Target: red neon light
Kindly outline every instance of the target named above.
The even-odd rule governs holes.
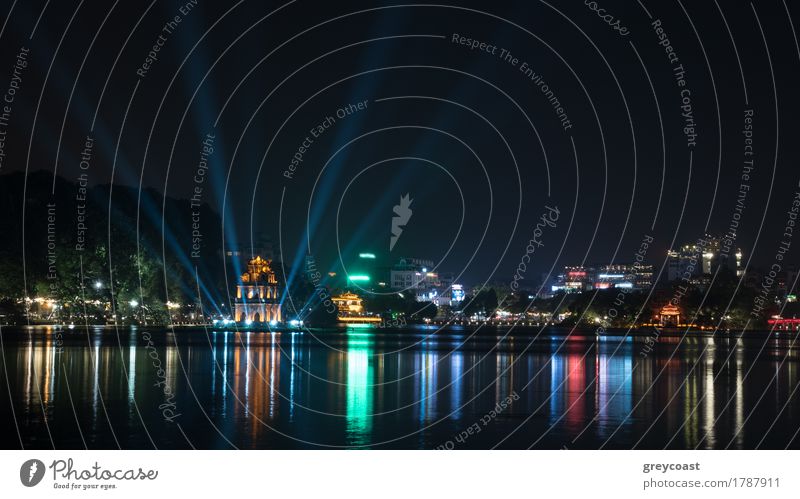
[[[800,319],[794,318],[792,319],[770,319],[768,320],[768,324],[784,325],[789,324],[800,324]]]

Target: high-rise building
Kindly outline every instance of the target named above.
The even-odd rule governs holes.
[[[431,301],[438,305],[450,305],[463,300],[464,290],[462,286],[454,282],[454,277],[451,273],[434,271],[434,262],[430,260],[414,258],[401,258],[399,262],[390,269],[390,284],[391,288],[400,292],[413,293],[417,301]]]
[[[615,264],[600,266],[596,274],[595,289],[607,287],[637,289],[637,290],[648,289],[652,286],[653,272],[653,266],[644,264],[635,263],[633,264]]]
[[[558,274],[555,278],[551,288],[554,293],[561,291],[571,293],[580,292],[593,289],[592,282],[593,269],[581,266],[565,266],[562,273]]]
[[[438,274],[432,271],[434,266],[433,261],[429,260],[413,258],[401,258],[399,262],[390,269],[390,284],[392,288],[397,290],[435,287],[439,285]]]
[[[688,279],[702,275],[702,259],[701,261],[702,248],[695,244],[681,246],[679,250],[669,250],[667,261],[667,280],[674,281],[683,278]]]
[[[723,251],[719,239],[710,235],[706,235],[695,243],[685,244],[676,250],[672,249],[668,251],[667,270],[667,280],[672,281],[682,279],[690,281],[699,281],[703,277],[715,273],[720,266],[727,268],[732,271],[739,277],[743,276],[742,259],[742,250],[737,248],[733,255]]]
[[[565,266],[563,271],[554,279],[551,289],[553,293],[561,291],[569,293],[587,291],[597,289],[607,289],[614,288],[636,290],[648,289],[652,286],[653,272],[653,266],[636,263],[631,264],[617,264],[597,265],[588,267],[580,266]]]

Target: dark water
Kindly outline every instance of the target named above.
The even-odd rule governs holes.
[[[560,331],[516,331],[503,340],[504,331],[483,331],[476,336],[467,329],[433,333],[434,329],[287,332],[159,331],[72,330],[59,335],[45,329],[2,329],[3,368],[0,372],[0,416],[3,422],[2,448],[313,448],[317,447],[434,448],[441,445],[457,448],[800,448],[800,395],[798,391],[798,349],[795,335],[775,338],[762,333],[743,338],[662,335],[648,353],[648,332],[629,337],[564,336]]]

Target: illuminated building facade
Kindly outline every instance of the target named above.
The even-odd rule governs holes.
[[[399,262],[390,269],[390,283],[392,288],[399,290],[435,287],[439,285],[439,278],[438,274],[432,271],[434,266],[433,261],[413,258],[401,258]]]
[[[275,274],[271,267],[271,261],[265,260],[257,256],[248,262],[247,271],[243,274],[237,287],[235,302],[235,320],[239,322],[270,322],[282,320],[279,288]]]
[[[800,319],[792,318],[794,319],[786,319],[778,317],[776,318],[772,318],[767,321],[771,329],[782,331],[800,331]]]
[[[455,306],[464,301],[466,294],[464,287],[460,284],[453,284],[449,286],[443,286],[427,289],[416,294],[416,301],[431,302],[439,307],[450,307]]]
[[[452,284],[451,289],[451,300],[452,304],[459,303],[464,301],[466,295],[466,291],[463,286],[464,285],[458,284]]]
[[[569,293],[574,293],[592,289],[591,284],[591,277],[592,269],[580,266],[566,266],[561,274],[556,277],[554,283],[551,288],[554,293],[561,291]]]
[[[337,296],[332,297],[331,299],[336,306],[340,317],[343,316],[359,315],[363,313],[363,300],[357,294],[348,292]]]
[[[624,288],[641,290],[650,288],[653,283],[653,265],[638,264],[617,264],[601,266],[596,274],[595,289],[603,289],[611,287],[616,288]]]
[[[376,323],[381,321],[381,317],[366,315],[364,312],[363,301],[361,297],[354,293],[350,292],[345,293],[332,297],[331,299],[338,309],[337,317],[339,321],[347,323]]]
[[[681,325],[680,316],[681,318],[681,312],[679,308],[672,304],[667,304],[660,309],[656,314],[654,318],[657,323],[665,327],[676,327]]]
[[[786,303],[783,307],[780,315],[774,315],[767,321],[770,328],[779,331],[793,331],[800,332],[800,310],[800,306],[795,299]]]
[[[417,301],[433,301],[437,306],[452,305],[463,300],[465,295],[463,288],[460,284],[455,284],[453,274],[434,271],[434,261],[414,258],[403,258],[390,269],[390,288],[403,292],[413,293]]]
[[[648,289],[652,286],[653,272],[653,265],[636,264],[614,264],[589,267],[577,266],[566,266],[563,271],[555,279],[551,287],[553,293],[561,291],[571,293],[601,289],[618,289],[641,290]]]
[[[714,274],[721,265],[736,273],[737,278],[743,276],[742,260],[743,256],[741,249],[737,248],[732,255],[724,251],[719,239],[710,235],[706,235],[695,243],[685,244],[676,250],[672,249],[668,251],[667,270],[667,280],[672,281],[681,279],[689,281],[702,281],[703,276]]]

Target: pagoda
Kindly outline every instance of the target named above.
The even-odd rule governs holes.
[[[247,272],[241,275],[241,279],[237,286],[235,302],[235,312],[234,317],[236,321],[245,323],[278,322],[282,320],[279,288],[275,274],[271,267],[271,261],[262,259],[259,255],[250,260],[247,266]]]

